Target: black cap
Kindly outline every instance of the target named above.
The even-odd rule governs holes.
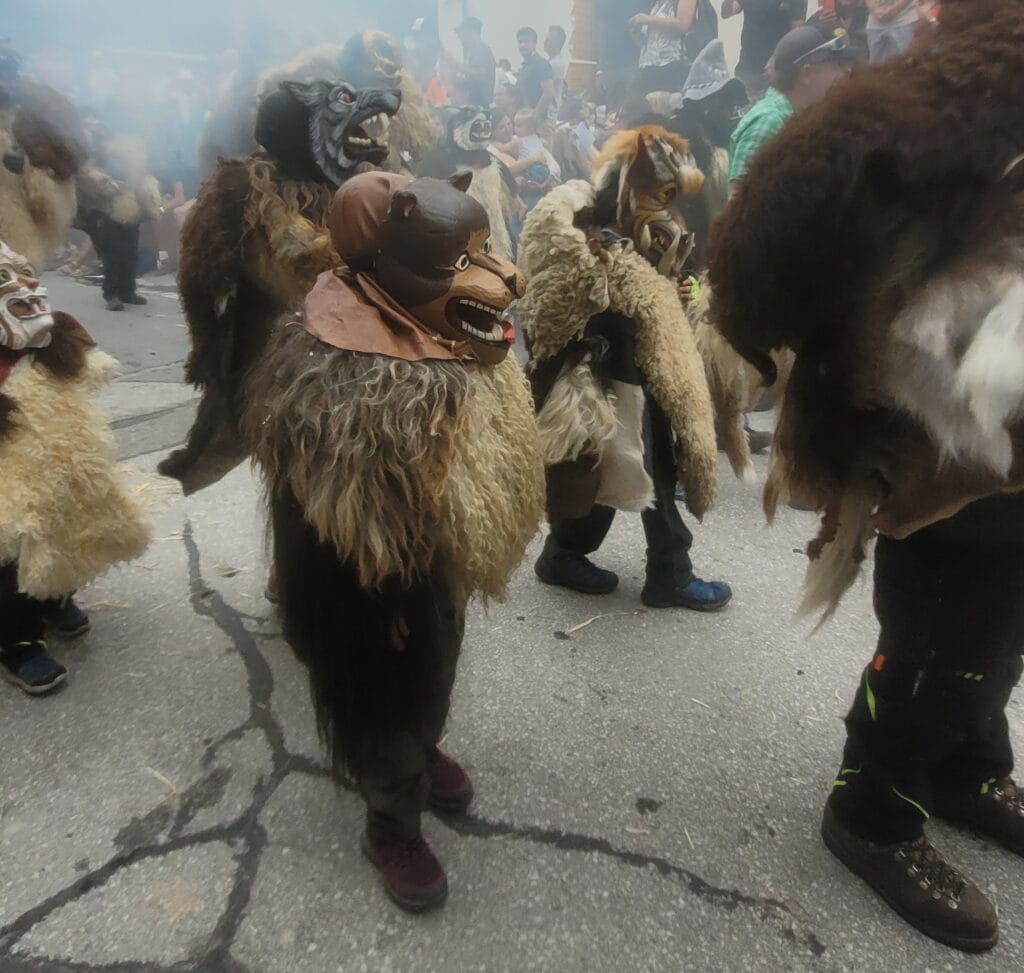
[[[482,21],[476,17],[472,16],[466,16],[458,27],[454,28],[456,32],[460,32],[463,30],[468,29],[481,34],[483,25]]]
[[[782,37],[775,49],[773,56],[775,71],[783,75],[787,74],[795,68],[803,65],[830,61],[845,64],[851,63],[856,59],[845,31],[841,28],[831,33],[823,31],[813,26],[805,25],[794,29]]]

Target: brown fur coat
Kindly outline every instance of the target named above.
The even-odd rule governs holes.
[[[591,318],[610,309],[636,321],[637,360],[648,389],[668,417],[681,448],[679,475],[689,509],[699,518],[713,505],[717,488],[717,458],[711,405],[702,363],[674,286],[637,254],[619,249],[592,252],[582,231],[573,222],[577,213],[594,205],[595,190],[589,182],[571,181],[548,194],[530,214],[520,239],[519,266],[527,278],[528,290],[519,307],[534,364],[556,357],[573,341],[581,338]],[[563,373],[539,408],[538,423],[546,462],[550,465],[591,457],[598,466],[621,458],[615,448],[623,417],[616,418],[616,403],[596,382],[585,361]],[[626,498],[617,501],[618,489],[601,501],[623,509],[641,509],[650,503],[650,492],[636,489],[635,478]]]
[[[247,451],[238,433],[241,377],[262,351],[273,324],[291,304],[300,301],[311,288],[318,274],[339,264],[326,225],[332,194],[330,186],[281,178],[273,162],[261,155],[246,160],[224,161],[203,188],[183,227],[178,282],[193,347],[186,366],[186,377],[203,391],[203,399],[187,445],[160,464],[160,471],[181,481],[186,495],[217,481],[246,458]]]
[[[854,576],[876,527],[898,537],[951,513],[972,499],[997,490],[1024,486],[1024,397],[1024,278],[1024,108],[1020,79],[1024,70],[1024,4],[1001,0],[955,0],[944,5],[941,25],[932,45],[861,74],[834,89],[824,103],[797,116],[758,156],[716,228],[711,250],[712,313],[728,340],[760,369],[771,372],[769,351],[790,346],[797,356],[781,414],[765,502],[769,515],[786,491],[814,500],[824,513],[823,530],[809,551],[813,558],[804,608],[830,611]]]

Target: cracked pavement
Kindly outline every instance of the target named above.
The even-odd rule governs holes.
[[[49,699],[33,699],[0,687],[6,745],[0,752],[0,973],[79,971],[638,970],[843,970],[883,963],[890,970],[965,969],[1018,954],[1024,941],[1024,863],[975,837],[935,824],[935,841],[999,903],[1003,937],[992,960],[956,954],[917,935],[827,854],[817,835],[821,807],[838,761],[843,715],[875,636],[868,585],[858,586],[823,633],[811,639],[792,619],[813,517],[786,510],[773,530],[763,527],[756,490],[724,476],[721,506],[694,533],[697,568],[735,584],[735,603],[720,617],[641,609],[643,545],[638,517],[619,517],[599,560],[622,576],[619,592],[597,600],[544,587],[524,564],[505,603],[471,611],[446,745],[474,777],[478,797],[466,818],[426,818],[426,833],[450,872],[451,896],[444,911],[416,919],[394,909],[358,849],[360,803],[331,782],[323,765],[301,670],[280,638],[278,622],[262,595],[265,561],[259,489],[247,468],[188,501],[152,472],[158,459],[181,440],[194,408],[194,392],[180,383],[187,338],[172,290],[149,289],[150,306],[114,315],[102,309],[97,288],[48,278],[53,305],[73,312],[124,365],[124,376],[106,396],[121,457],[152,509],[157,539],[140,562],[105,576],[79,595],[94,620],[91,634],[53,649],[71,670],[67,688]],[[1014,699],[1008,715],[1019,734],[1022,710]]]

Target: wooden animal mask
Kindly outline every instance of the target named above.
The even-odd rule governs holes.
[[[383,226],[381,247],[373,273],[382,288],[424,326],[452,344],[468,342],[474,356],[484,365],[495,365],[504,359],[514,339],[514,328],[505,315],[510,304],[525,293],[525,280],[513,264],[491,253],[489,218],[481,205],[466,195],[472,175],[463,172],[446,181],[426,177],[417,179],[393,195],[387,220]]]
[[[693,236],[688,230],[678,204],[678,197],[695,195],[701,190],[704,178],[689,151],[689,144],[683,139],[655,125],[619,132],[609,140],[594,166],[594,182],[599,191],[613,185],[617,187],[616,229],[633,240],[638,250],[665,276],[676,276],[693,246]]]
[[[47,347],[50,343],[54,319],[47,301],[47,291],[40,283],[27,259],[0,242],[0,347],[15,351]]]

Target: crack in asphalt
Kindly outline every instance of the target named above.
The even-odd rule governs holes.
[[[182,833],[200,811],[219,803],[233,771],[218,765],[180,794],[176,811],[165,802],[124,827],[113,840],[119,853],[0,928],[1,973],[124,973],[168,973],[215,970],[227,973],[248,973],[246,966],[229,954],[251,899],[252,889],[269,836],[258,817],[283,781],[293,772],[330,780],[330,770],[310,757],[288,751],[283,730],[270,708],[274,689],[274,674],[259,647],[262,634],[250,632],[243,622],[257,619],[231,607],[219,592],[207,585],[202,575],[200,553],[190,520],[186,517],[181,536],[187,553],[190,600],[194,613],[213,622],[231,641],[247,673],[249,713],[245,721],[207,744],[201,761],[203,768],[211,767],[220,748],[254,729],[262,733],[271,751],[271,773],[256,782],[249,805],[236,819],[191,834]],[[224,908],[204,947],[185,959],[168,965],[122,961],[110,965],[13,955],[11,951],[24,936],[59,909],[102,886],[131,865],[216,842],[237,848],[235,877]],[[709,904],[727,911],[748,908],[763,921],[780,922],[782,937],[820,957],[827,948],[813,932],[797,930],[803,923],[786,902],[717,886],[665,858],[616,847],[604,838],[530,825],[513,825],[470,814],[459,817],[439,816],[438,821],[458,835],[485,839],[514,838],[572,853],[597,854],[633,868],[653,870]]]

